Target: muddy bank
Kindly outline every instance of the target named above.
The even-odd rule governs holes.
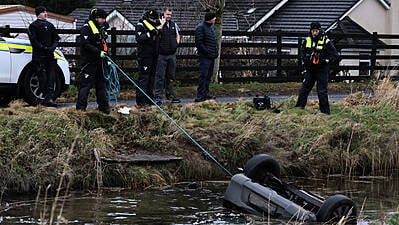
[[[61,179],[63,188],[70,187],[76,189],[95,189],[101,186],[115,186],[142,189],[152,185],[160,185],[187,180],[228,179],[223,171],[213,163],[172,123],[154,107],[142,108],[131,107],[130,115],[121,115],[114,110],[110,115],[102,114],[93,109],[86,112],[77,112],[74,108],[52,109],[40,107],[25,107],[22,103],[16,102],[11,107],[0,110],[0,190],[2,194],[36,192],[51,185],[50,189],[55,190]],[[279,103],[280,113],[255,110],[251,102],[240,101],[232,103],[219,103],[212,101],[195,104],[163,106],[165,110],[205,148],[234,174],[250,158],[257,153],[267,153],[272,155],[281,163],[283,175],[324,177],[328,174],[338,173],[345,175],[390,175],[399,168],[399,113],[395,105],[389,104],[357,94],[349,97],[341,102],[332,104],[332,114],[329,116],[319,113],[317,102],[309,102],[309,106],[304,110],[293,108],[296,99],[292,98]],[[100,160],[104,157],[133,154],[142,152],[183,157],[183,161],[160,164],[147,164],[111,163]]]

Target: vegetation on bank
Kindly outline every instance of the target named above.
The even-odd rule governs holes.
[[[26,107],[21,101],[11,103],[9,108],[0,109],[0,178],[0,188],[1,194],[20,192],[35,192],[50,185],[55,191],[61,178],[63,188],[70,187],[80,189],[92,189],[101,186],[117,186],[141,189],[153,185],[162,185],[183,180],[195,180],[227,178],[223,171],[212,162],[155,107],[139,108],[131,106],[130,116],[117,113],[116,109],[109,115],[105,115],[94,109],[83,112],[76,111],[73,107],[55,109],[41,107]],[[324,176],[335,173],[346,175],[393,175],[399,164],[399,85],[388,80],[384,80],[374,88],[374,98],[357,92],[344,100],[331,104],[331,116],[319,113],[317,101],[310,101],[306,110],[295,108],[295,97],[290,98],[278,103],[281,113],[255,110],[251,101],[239,101],[231,103],[222,103],[211,101],[181,105],[164,105],[164,110],[168,113],[203,146],[233,173],[238,172],[238,167],[243,167],[247,160],[257,153],[269,153],[278,160],[285,175]],[[135,165],[123,163],[108,163],[99,159],[122,154],[144,153],[182,156],[182,162],[152,165]]]

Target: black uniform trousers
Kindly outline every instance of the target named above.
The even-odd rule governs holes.
[[[199,59],[199,75],[198,79],[197,98],[200,99],[205,99],[209,97],[210,96],[209,91],[209,87],[212,75],[213,75],[214,64],[215,60],[205,57],[200,56]]]
[[[101,61],[96,63],[89,63],[84,66],[80,74],[79,87],[78,97],[76,107],[77,110],[86,110],[88,101],[88,96],[91,88],[95,87],[96,96],[96,100],[98,105],[98,109],[103,112],[108,113],[110,112],[106,91],[106,81],[103,75],[102,63]]]
[[[326,114],[330,114],[330,109],[328,99],[328,76],[329,66],[321,66],[319,67],[313,67],[305,72],[303,83],[299,91],[299,94],[296,106],[297,107],[305,108],[307,102],[308,96],[314,85],[317,81],[317,91],[319,102],[319,107],[321,112]]]
[[[136,102],[138,106],[142,106],[149,105],[153,104],[151,100],[146,97],[145,94],[150,97],[152,100],[154,96],[153,92],[155,75],[156,70],[157,58],[158,57],[140,57],[138,60],[139,66],[139,70],[138,85],[142,91],[138,89],[136,91]],[[144,95],[143,91],[142,93],[143,90],[145,93]]]
[[[55,72],[57,62],[55,58],[53,57],[40,57],[39,59],[35,59],[34,58],[33,63],[36,69],[37,76],[39,81],[39,84],[40,92],[43,93],[44,101],[49,101],[50,99],[53,100],[53,99],[58,96],[54,96],[55,89],[54,91],[56,77]]]

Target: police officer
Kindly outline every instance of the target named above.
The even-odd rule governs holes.
[[[162,97],[164,87],[166,97],[170,102],[175,103],[180,103],[180,99],[176,98],[174,95],[172,84],[172,80],[174,80],[176,67],[176,53],[180,39],[179,28],[177,24],[171,19],[172,15],[172,11],[170,7],[165,7],[163,11],[163,16],[165,19],[165,25],[162,27],[160,36],[159,45],[159,53],[157,63],[155,79],[155,100],[158,105],[162,104]]]
[[[80,74],[78,98],[75,109],[85,111],[87,107],[88,96],[90,90],[94,85],[96,92],[96,99],[99,111],[108,114],[110,113],[109,102],[106,92],[106,81],[103,74],[103,66],[108,48],[106,42],[107,35],[106,34],[106,30],[109,26],[106,22],[107,13],[103,10],[94,8],[90,12],[89,20],[84,25],[81,30],[80,41],[81,64],[82,66]]]
[[[32,61],[36,70],[36,73],[38,73],[39,85],[44,97],[44,101],[41,104],[45,106],[53,107],[57,107],[57,104],[53,101],[56,97],[54,88],[56,76],[55,73],[56,64],[56,60],[54,56],[54,51],[57,46],[60,39],[53,24],[47,21],[47,13],[46,8],[42,6],[35,7],[35,12],[37,19],[29,25],[28,32],[29,38],[32,45],[33,50]]]
[[[317,83],[317,90],[319,102],[319,106],[321,113],[330,114],[330,109],[328,99],[328,82],[329,64],[337,60],[338,58],[338,53],[330,40],[323,31],[319,22],[312,22],[310,26],[310,33],[302,45],[302,58],[305,69],[305,73],[303,83],[300,89],[296,107],[304,108],[306,105],[308,96],[316,81]]]
[[[159,16],[156,10],[150,10],[146,11],[135,27],[136,33],[136,40],[138,44],[138,58],[139,70],[138,85],[152,100],[153,96],[153,89],[158,53],[158,47],[159,43],[160,31],[165,23],[165,19],[159,20]],[[151,100],[148,99],[141,91],[137,89],[136,94],[136,102],[138,106],[144,106],[152,104]]]
[[[217,43],[216,36],[214,29],[214,25],[216,20],[216,14],[213,12],[206,12],[204,21],[199,24],[196,28],[195,33],[195,44],[198,51],[199,61],[199,73],[197,93],[197,97],[194,102],[200,102],[211,99],[213,99],[216,97],[209,95],[209,87],[211,78],[213,74],[214,63],[216,58],[218,57],[218,51],[219,51]]]

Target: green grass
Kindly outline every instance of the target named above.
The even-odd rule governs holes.
[[[255,110],[251,101],[239,101],[231,103],[220,103],[213,101],[180,105],[165,105],[164,109],[197,141],[233,173],[255,154],[264,153],[270,154],[281,164],[283,175],[302,175],[325,176],[332,173],[339,173],[345,175],[392,175],[399,167],[399,114],[397,106],[399,98],[395,96],[398,84],[394,84],[383,96],[391,96],[371,99],[361,94],[355,94],[342,101],[331,104],[332,115],[326,115],[319,112],[317,101],[310,101],[304,110],[293,107],[297,98],[291,97],[279,103],[280,113]],[[178,164],[155,165],[103,164],[102,173],[103,186],[120,186],[140,189],[152,185],[157,185],[184,180],[197,180],[226,178],[225,174],[213,163],[155,107],[139,108],[132,106],[133,110],[130,115],[121,115],[114,111],[109,115],[104,115],[93,109],[83,112],[76,111],[73,107],[58,109],[38,107],[24,107],[20,101],[16,101],[8,108],[0,109],[0,177],[7,178],[0,181],[0,193],[23,192],[33,192],[41,186],[46,187],[49,183],[54,187],[66,161],[66,156],[76,139],[76,144],[73,150],[73,158],[68,166],[69,179],[72,179],[72,187],[77,189],[96,188],[95,149],[102,156],[108,156],[141,152],[181,156],[184,160]]]

